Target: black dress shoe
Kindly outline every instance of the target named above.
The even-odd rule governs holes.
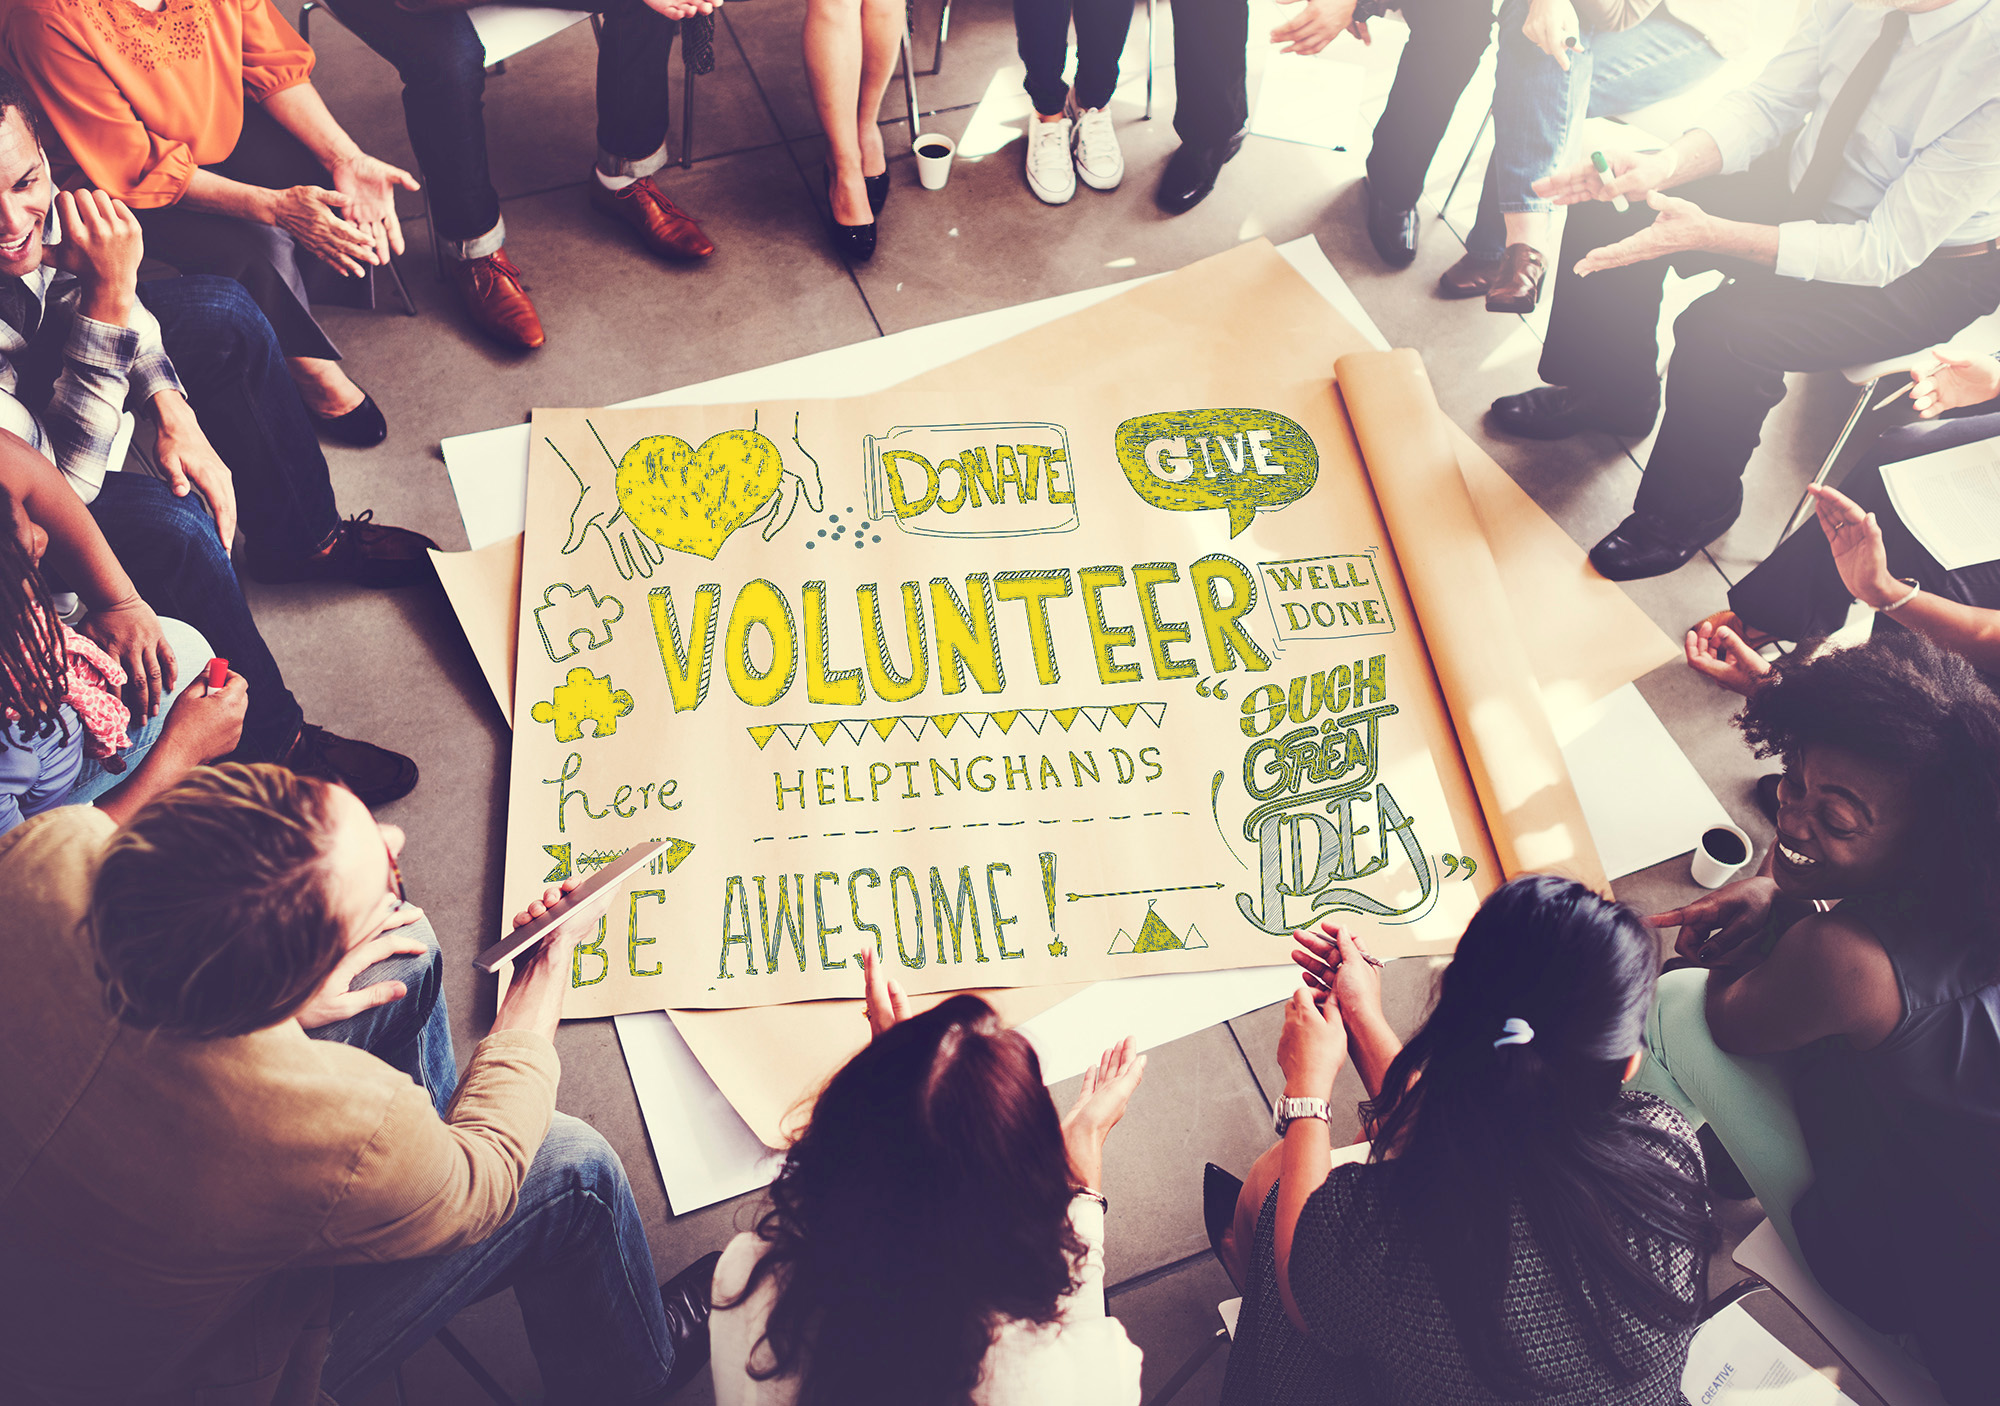
[[[371,743],[342,737],[306,722],[281,763],[300,775],[312,776],[345,786],[371,809],[406,796],[419,781],[419,770],[411,758]]]
[[[666,1387],[669,1395],[698,1376],[710,1361],[709,1322],[712,1310],[712,1281],[722,1253],[715,1250],[697,1260],[659,1287],[670,1341],[674,1350],[674,1364]]]
[[[877,176],[864,176],[864,182],[871,211],[878,215],[882,212],[889,197],[891,187],[889,173],[886,171]]]
[[[321,436],[339,443],[359,448],[372,447],[386,440],[387,430],[386,421],[372,399],[364,393],[362,401],[350,410],[336,416],[322,416],[308,407],[308,413]]]
[[[1366,223],[1371,242],[1382,259],[1393,268],[1404,268],[1414,262],[1418,251],[1419,217],[1416,208],[1389,207],[1377,201],[1370,182],[1368,193]]]
[[[1241,147],[1245,133],[1240,130],[1220,143],[1204,145],[1184,142],[1169,159],[1156,194],[1157,207],[1169,215],[1183,214],[1198,204],[1212,191],[1222,166],[1235,156]]]
[[[1544,440],[1562,439],[1583,430],[1597,430],[1640,438],[1649,432],[1658,413],[1656,408],[1637,413],[1605,406],[1580,391],[1565,387],[1543,386],[1521,393],[1495,399],[1487,417],[1492,428],[1514,436]]]
[[[1236,1205],[1243,1186],[1243,1181],[1211,1162],[1204,1166],[1203,1189],[1203,1207],[1204,1221],[1211,1249],[1221,1258],[1223,1238],[1233,1223]]]
[[[1734,520],[1734,513],[1682,530],[1649,514],[1635,512],[1590,550],[1589,560],[1601,575],[1616,582],[1653,578],[1677,570],[1727,529]]]
[[[436,575],[427,552],[438,547],[432,539],[411,530],[373,522],[372,509],[339,522],[331,541],[318,553],[294,559],[272,558],[259,553],[256,542],[248,542],[242,555],[242,569],[255,579],[268,584],[292,582],[337,582],[372,588],[394,588],[433,581]]]

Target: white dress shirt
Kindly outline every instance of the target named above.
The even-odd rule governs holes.
[[[1909,15],[1909,30],[1845,148],[1844,161],[1820,220],[1780,223],[1776,271],[1783,277],[1882,287],[1920,265],[1941,247],[1979,243],[2000,234],[2000,7],[1990,0],[1956,0],[1935,10]],[[1888,9],[1851,0],[1814,0],[1802,26],[1753,84],[1722,99],[1702,127],[1717,141],[1725,173],[1741,171],[1812,117],[1790,156],[1789,183],[1795,188],[1812,158],[1819,126],[1847,77],[1880,33]]]
[[[1009,1322],[997,1327],[972,1398],[976,1406],[1139,1406],[1142,1355],[1117,1320],[1104,1314],[1103,1258],[1104,1210],[1088,1197],[1072,1201],[1069,1218],[1087,1248],[1075,1291],[1059,1303],[1057,1320],[1049,1325]],[[754,1351],[759,1362],[769,1364],[768,1349],[761,1343],[767,1319],[776,1299],[777,1287],[768,1277],[750,1298],[730,1308],[716,1307],[710,1320],[711,1368],[716,1406],[789,1406],[796,1400],[797,1378],[754,1379],[748,1371]],[[715,1270],[713,1298],[719,1306],[740,1294],[765,1246],[756,1233],[745,1232],[734,1237]]]

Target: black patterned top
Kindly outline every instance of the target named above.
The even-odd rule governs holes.
[[[1286,1319],[1275,1280],[1274,1241],[1276,1187],[1266,1199],[1257,1225],[1251,1276],[1233,1344],[1223,1398],[1227,1406],[1490,1406],[1501,1401],[1482,1384],[1466,1359],[1417,1240],[1382,1195],[1385,1179],[1397,1173],[1391,1163],[1338,1166],[1302,1208],[1290,1258],[1290,1288],[1314,1334],[1302,1338]],[[1594,1355],[1518,1210],[1513,1227],[1515,1269],[1507,1285],[1506,1315],[1534,1373],[1555,1388],[1535,1399],[1546,1406],[1677,1406],[1692,1326],[1662,1331],[1628,1320],[1619,1334],[1625,1355],[1646,1365],[1638,1380],[1623,1385]],[[1674,1107],[1649,1095],[1629,1092],[1621,1096],[1630,1117],[1666,1131],[1686,1147],[1686,1170],[1700,1175],[1701,1160],[1693,1129]],[[1646,1250],[1665,1284],[1689,1298],[1706,1263],[1684,1246],[1657,1243]]]

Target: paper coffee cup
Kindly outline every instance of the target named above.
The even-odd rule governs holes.
[[[1749,862],[1754,850],[1748,835],[1734,824],[1718,824],[1706,828],[1698,838],[1691,861],[1691,876],[1694,882],[1706,889],[1716,889],[1729,882]]]
[[[924,132],[916,138],[914,145],[920,183],[925,189],[938,190],[945,186],[950,172],[955,143],[950,137],[938,133]]]

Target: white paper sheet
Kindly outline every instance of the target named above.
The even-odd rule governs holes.
[[[1849,1397],[1768,1332],[1738,1302],[1722,1310],[1701,1327],[1691,1344],[1682,1379],[1684,1399],[1696,1406],[1856,1406]]]
[[[1679,854],[1691,852],[1706,828],[1732,823],[1727,813],[1633,684],[1628,684],[1581,714],[1555,718],[1558,740],[1607,874],[1615,880]]]
[[[618,1015],[615,1024],[673,1214],[683,1215],[769,1184],[782,1164],[782,1155],[764,1146],[710,1079],[665,1012]]]
[[[487,65],[497,64],[588,18],[589,12],[505,4],[488,4],[472,7],[468,16],[482,43]]]
[[[1899,1348],[1852,1317],[1832,1299],[1787,1248],[1768,1219],[1740,1243],[1732,1255],[1738,1264],[1761,1277],[1798,1312],[1889,1406],[1944,1406],[1944,1400],[1935,1383]]]
[[[866,394],[885,389],[940,363],[953,360],[1116,295],[1153,275],[917,328],[621,403],[633,406],[718,403],[801,396],[825,397]],[[524,530],[529,426],[520,424],[443,439],[441,448],[472,549]],[[1381,350],[1389,346],[1310,235],[1281,246],[1278,252],[1358,330]]]
[[[1985,440],[1885,465],[1881,472],[1891,502],[1905,526],[1944,569],[1955,570],[2000,558],[2000,440]]]

